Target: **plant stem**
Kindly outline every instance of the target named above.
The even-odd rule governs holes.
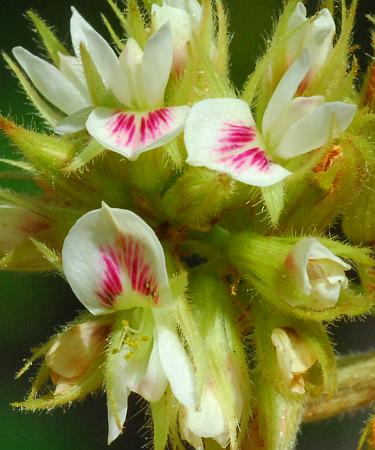
[[[310,422],[319,421],[345,413],[351,412],[364,407],[368,406],[375,401],[375,352],[370,353],[340,358],[338,362],[338,373],[337,390],[334,396],[323,395],[315,399],[311,399],[306,403],[303,419],[304,422]]]

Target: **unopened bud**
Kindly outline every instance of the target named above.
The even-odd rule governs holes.
[[[51,380],[56,385],[56,389],[55,393],[62,393],[64,390],[77,383],[86,372],[96,357],[103,348],[109,331],[109,326],[98,321],[90,321],[74,325],[60,335],[50,349],[46,355],[46,361],[47,365],[51,370]]]
[[[276,350],[277,361],[280,373],[286,384],[293,393],[302,394],[305,392],[305,384],[303,376],[315,363],[317,359],[309,344],[300,337],[294,329],[290,328],[276,328],[272,331],[271,338],[272,342]]]

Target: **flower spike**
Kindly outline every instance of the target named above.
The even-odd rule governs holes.
[[[102,15],[110,39],[99,33],[73,6],[70,15],[70,49],[61,43],[53,29],[33,11],[27,13],[46,55],[45,60],[18,46],[4,60],[45,122],[27,129],[0,115],[0,131],[19,154],[0,158],[0,270],[61,274],[84,311],[33,352],[16,377],[31,369],[36,373],[26,399],[12,405],[29,412],[64,407],[102,390],[106,397],[109,445],[123,433],[131,400],[139,396],[150,412],[146,425],[152,428],[149,445],[156,450],[212,449],[293,450],[302,423],[343,413],[375,402],[375,354],[338,356],[329,332],[332,324],[372,315],[375,299],[375,201],[375,113],[375,67],[371,60],[366,74],[360,73],[354,27],[358,1],[324,1],[325,8],[308,15],[303,0],[287,0],[263,53],[254,59],[254,69],[241,89],[230,76],[232,27],[228,24],[233,1],[212,0],[107,0],[113,13],[110,19]],[[368,427],[359,447],[373,444]],[[251,13],[258,21],[258,2],[254,1]],[[341,16],[336,36],[335,16]]]

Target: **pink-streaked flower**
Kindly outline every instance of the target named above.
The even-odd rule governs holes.
[[[198,29],[201,21],[202,13],[202,8],[200,4],[197,0],[164,0],[163,5],[152,4],[152,22],[153,28],[157,30],[167,23],[170,23],[173,41],[173,71],[178,74],[182,72],[186,64],[187,50],[186,43],[192,40],[194,34]]]
[[[65,134],[77,132],[85,128],[85,123],[89,113],[93,106],[91,101],[80,58],[79,47],[74,41],[74,37],[72,34],[75,56],[65,55],[59,52],[59,65],[56,66],[31,53],[27,50],[19,46],[14,48],[12,52],[17,61],[28,76],[35,87],[43,96],[47,100],[54,106],[68,116],[56,125],[55,131],[60,134]]]
[[[194,166],[204,166],[210,169],[229,174],[232,178],[247,184],[257,186],[270,186],[291,175],[290,171],[274,161],[275,157],[279,160],[288,160],[323,146],[331,140],[340,136],[350,125],[356,111],[356,105],[342,102],[325,102],[324,96],[304,97],[295,97],[299,86],[312,66],[309,54],[305,52],[287,71],[276,88],[267,106],[260,126],[256,125],[248,105],[245,101],[237,99],[205,99],[192,106],[185,128],[185,142],[188,154],[187,162]]]
[[[55,395],[62,394],[73,386],[78,384],[100,353],[104,350],[105,344],[110,332],[110,325],[102,320],[93,320],[73,325],[64,332],[59,335],[45,357],[46,363],[50,371],[50,376],[52,381],[56,386],[55,391]]]
[[[127,315],[120,328],[124,338],[119,343],[110,365],[111,369],[106,381],[108,403],[109,433],[109,442],[113,441],[120,433],[126,417],[128,396],[131,391],[138,393],[147,400],[153,402],[160,399],[169,383],[176,398],[185,407],[195,407],[195,384],[192,366],[183,346],[180,341],[176,329],[175,304],[169,283],[164,254],[162,246],[154,232],[142,219],[131,211],[110,208],[103,204],[101,209],[89,212],[79,219],[70,231],[64,242],[62,256],[64,273],[73,291],[81,302],[92,314],[97,315],[117,313]]]
[[[167,22],[150,37],[143,51],[134,38],[129,38],[119,58],[105,39],[72,7],[71,36],[75,56],[60,55],[60,66],[56,67],[20,47],[13,48],[13,54],[40,93],[57,108],[67,115],[54,129],[58,134],[68,134],[87,129],[90,135],[106,148],[119,153],[132,160],[136,159],[141,153],[163,145],[171,140],[182,130],[189,108],[186,106],[164,107],[164,94],[172,68],[173,56],[173,46],[171,26]],[[81,59],[80,50],[82,44],[85,46],[105,86],[115,99],[103,105],[93,105],[88,90]]]
[[[173,56],[173,47],[171,26],[167,23],[151,36],[143,51],[134,38],[129,38],[119,58],[110,46],[74,9],[71,24],[71,31],[74,47],[78,49],[80,45],[84,44],[108,88],[114,95],[119,103],[118,107],[100,105],[91,112],[86,123],[86,127],[91,136],[106,148],[121,154],[132,160],[136,159],[141,153],[165,144],[174,138],[183,128],[188,110],[188,106],[163,107],[165,90],[168,82],[172,66]]]
[[[304,238],[297,243],[290,252],[286,261],[287,266],[305,296],[309,296],[311,300],[308,305],[303,302],[303,305],[313,309],[319,310],[330,307],[335,306],[339,298],[341,289],[347,287],[348,281],[344,271],[350,270],[351,266],[330,251],[315,238]],[[288,303],[297,306],[298,300],[288,299]]]
[[[316,363],[317,358],[309,344],[292,328],[285,327],[283,328],[276,328],[272,330],[271,339],[276,351],[277,362],[280,374],[286,385],[293,393],[302,394],[305,392],[305,387],[304,374]]]
[[[48,225],[45,220],[36,214],[33,213],[24,208],[8,204],[0,205],[0,255],[19,246],[24,240],[36,234],[46,228]]]
[[[325,8],[319,11],[317,15],[313,18],[307,18],[307,12],[305,6],[299,2],[289,20],[288,26],[288,30],[291,34],[287,44],[287,64],[290,65],[302,54],[304,50],[307,50],[311,59],[311,68],[306,78],[312,78],[325,63],[333,47],[333,41],[336,29],[335,23],[329,10]]]

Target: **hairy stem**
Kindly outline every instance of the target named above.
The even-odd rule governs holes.
[[[311,399],[306,403],[303,419],[304,422],[309,422],[318,421],[349,412],[368,406],[375,401],[375,352],[365,354],[340,358],[338,362],[338,379],[337,392],[332,396],[324,395],[315,399]]]

